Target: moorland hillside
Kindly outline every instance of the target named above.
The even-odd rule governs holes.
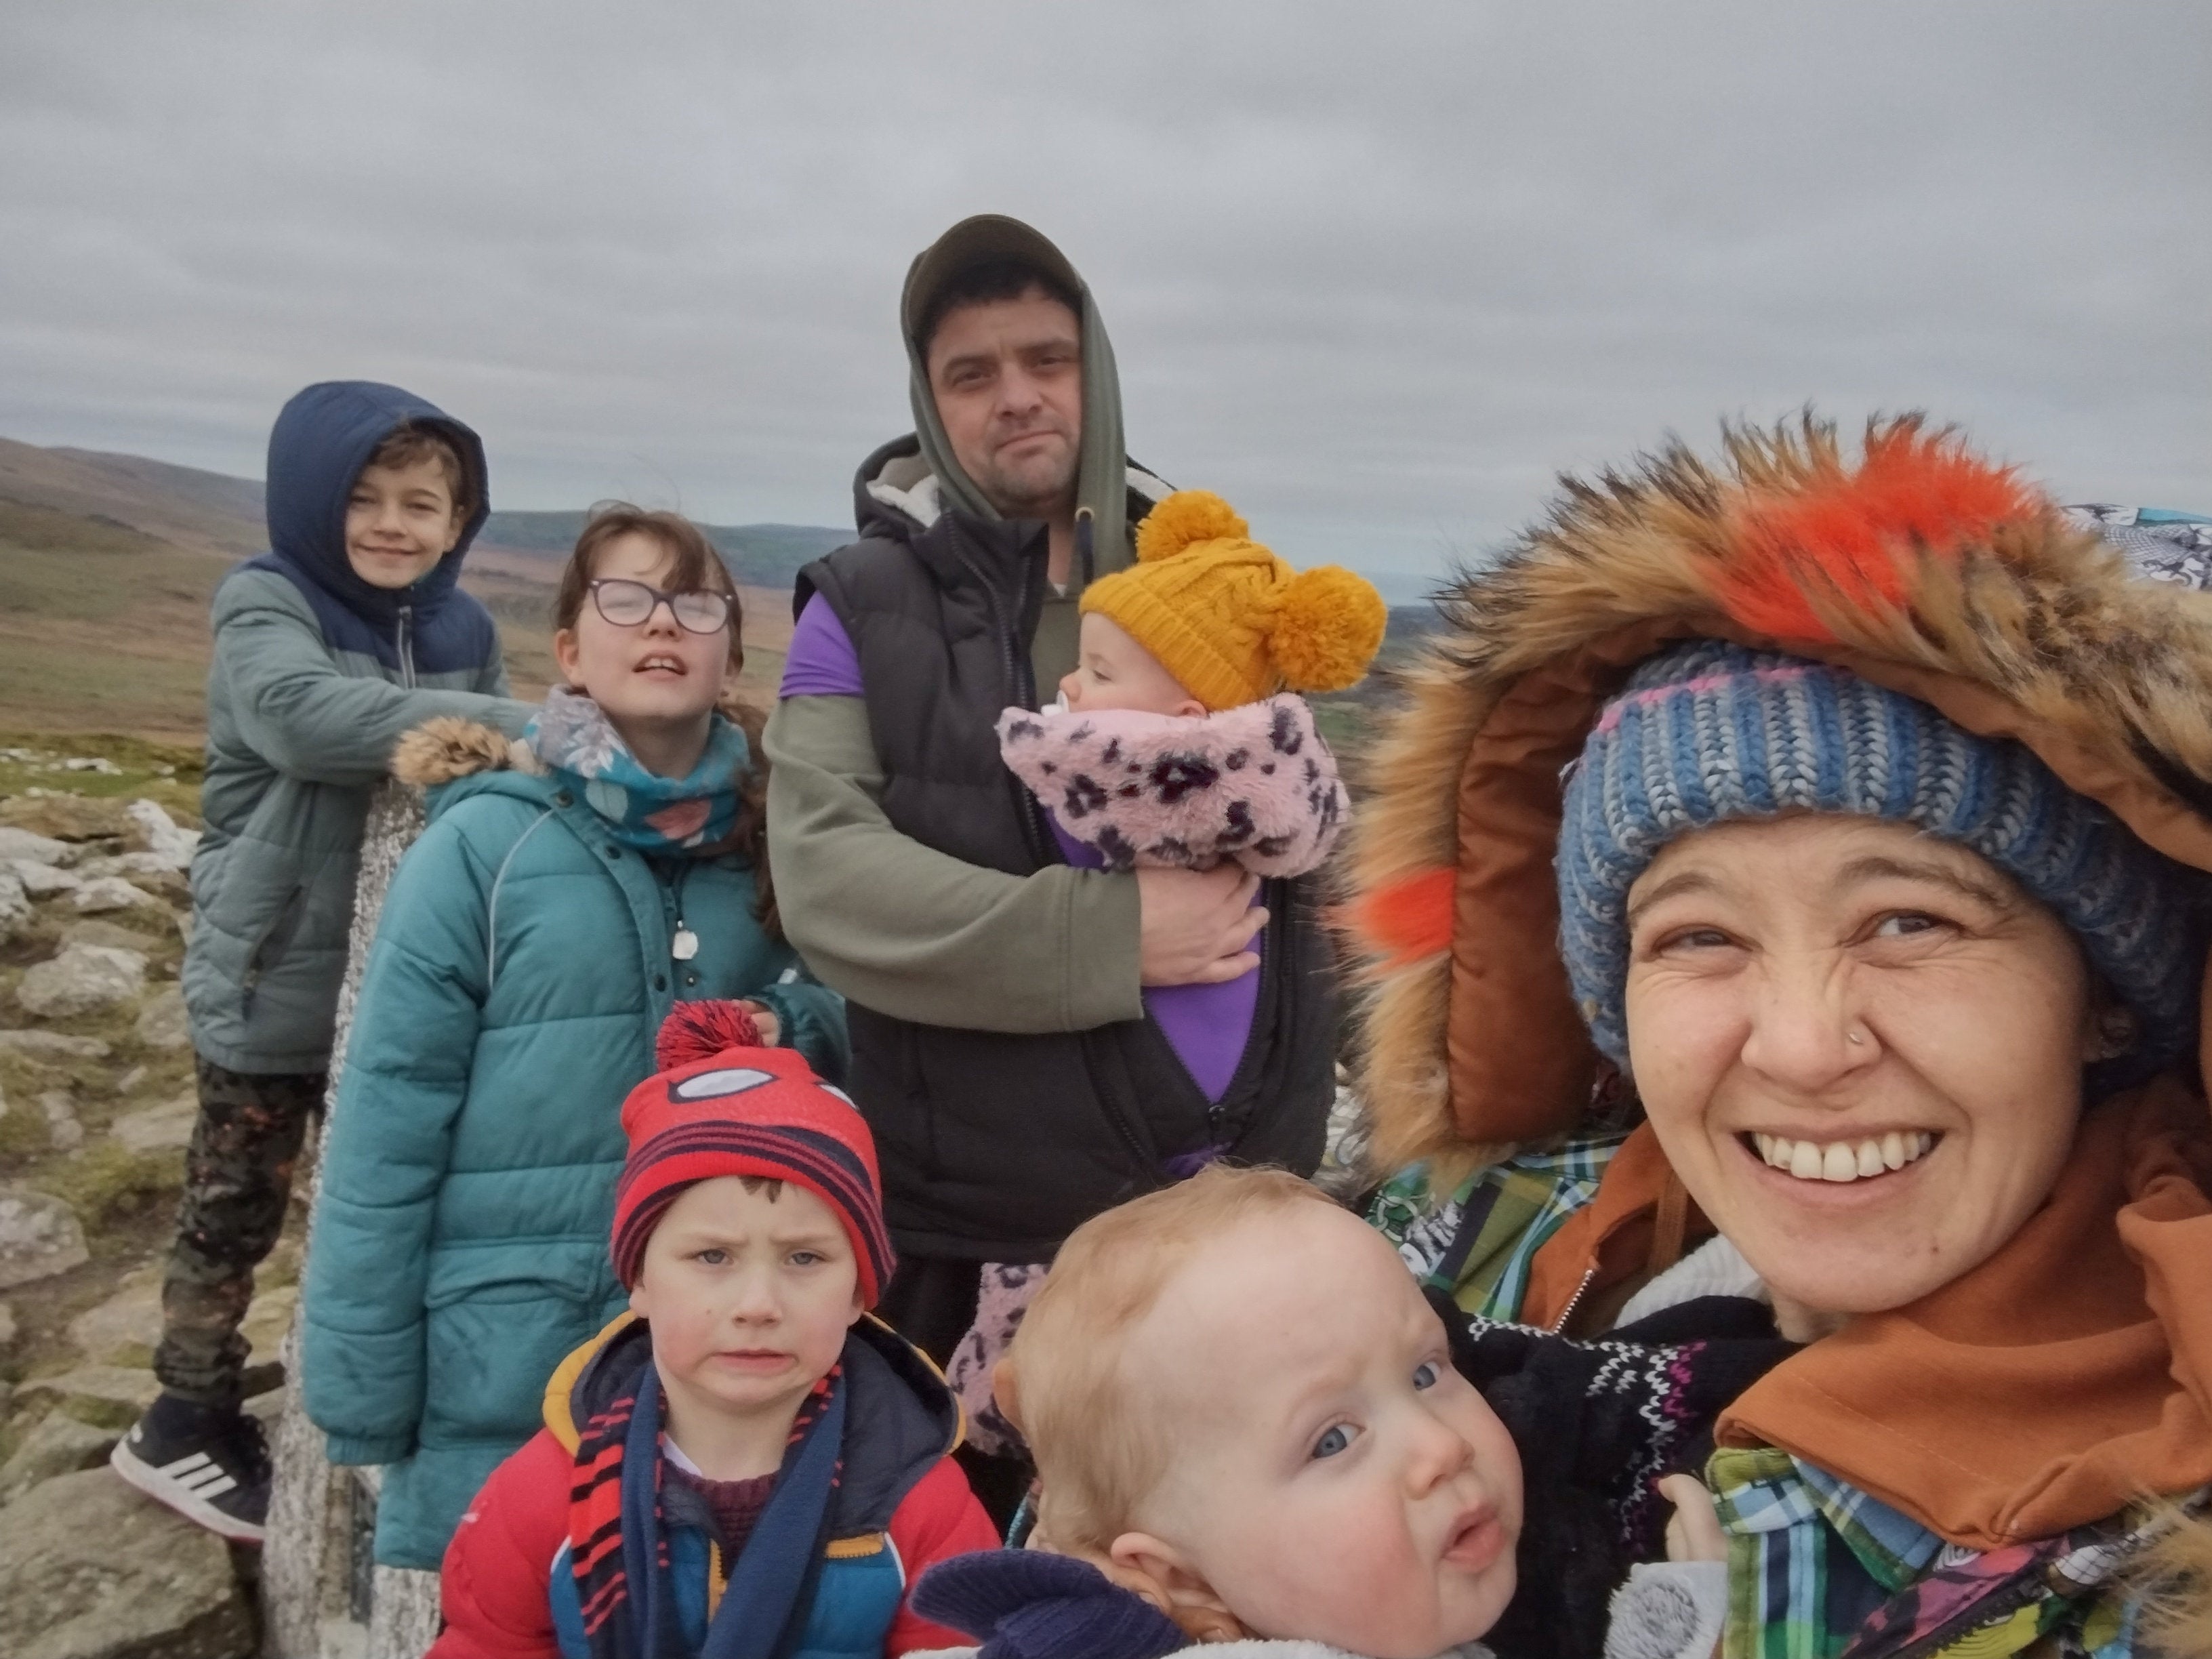
[[[0,441],[0,731],[101,732],[195,741],[202,732],[209,600],[228,566],[265,548],[260,482],[125,455]],[[464,583],[499,619],[511,678],[522,696],[540,694],[554,673],[547,638],[552,587],[582,513],[495,513],[470,556]],[[744,587],[748,690],[768,695],[780,673],[790,629],[788,586],[799,563],[844,539],[842,532],[806,526],[714,526],[713,535]]]

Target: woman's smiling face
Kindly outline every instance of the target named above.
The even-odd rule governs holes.
[[[1630,890],[1626,1009],[1632,1071],[1656,1133],[1691,1195],[1779,1296],[1817,1312],[1845,1316],[1900,1307],[1948,1283],[1993,1255],[2049,1194],[2072,1144],[2092,1035],[2090,981],[2078,944],[2055,915],[1978,855],[1893,821],[1808,814],[1718,825],[1670,843]]]

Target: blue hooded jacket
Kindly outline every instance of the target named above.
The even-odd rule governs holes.
[[[481,441],[474,430],[403,389],[372,382],[324,382],[307,387],[286,404],[270,433],[264,507],[272,550],[244,567],[276,571],[295,583],[309,600],[330,647],[374,658],[386,671],[400,671],[410,658],[416,673],[473,672],[499,657],[495,624],[482,604],[458,588],[462,560],[489,516],[487,467]],[[344,524],[350,487],[378,447],[403,423],[434,433],[451,443],[461,459],[471,506],[454,549],[422,578],[404,591],[379,588],[353,571],[344,550]]]
[[[195,920],[182,981],[195,1050],[216,1065],[247,1073],[313,1073],[327,1067],[368,799],[402,733],[435,714],[461,715],[518,733],[534,710],[508,698],[495,625],[481,605],[457,586],[465,550],[489,511],[483,447],[476,434],[433,405],[396,387],[368,382],[325,382],[307,387],[287,404],[271,431],[266,499],[271,551],[234,568],[219,586],[213,605],[214,653],[208,684],[208,752],[202,809],[207,828],[191,868]],[[453,444],[469,476],[470,513],[456,546],[424,577],[404,590],[379,589],[354,573],[345,555],[344,523],[351,485],[379,445],[404,423],[434,430]]]

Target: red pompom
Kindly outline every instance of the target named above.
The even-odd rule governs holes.
[[[665,1072],[710,1060],[729,1049],[763,1047],[759,1030],[752,1012],[739,1002],[730,1000],[678,1001],[659,1028],[656,1045],[656,1066]]]

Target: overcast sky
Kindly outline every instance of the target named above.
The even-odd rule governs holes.
[[[2212,5],[2177,3],[1355,3],[580,4],[553,0],[201,6],[81,0],[0,15],[0,436],[125,450],[256,477],[275,409],[309,380],[396,380],[477,424],[490,445],[495,505],[562,507],[620,494],[720,521],[847,522],[855,463],[908,425],[895,301],[908,258],[958,216],[1012,212],[1053,235],[1091,282],[1120,356],[1132,453],[1176,483],[1219,489],[1290,558],[1421,571],[1494,544],[1537,511],[1554,471],[1604,463],[1674,431],[1709,444],[1723,415],[1771,419],[1809,399],[1854,423],[1871,410],[1924,405],[2074,498],[2212,509]]]

